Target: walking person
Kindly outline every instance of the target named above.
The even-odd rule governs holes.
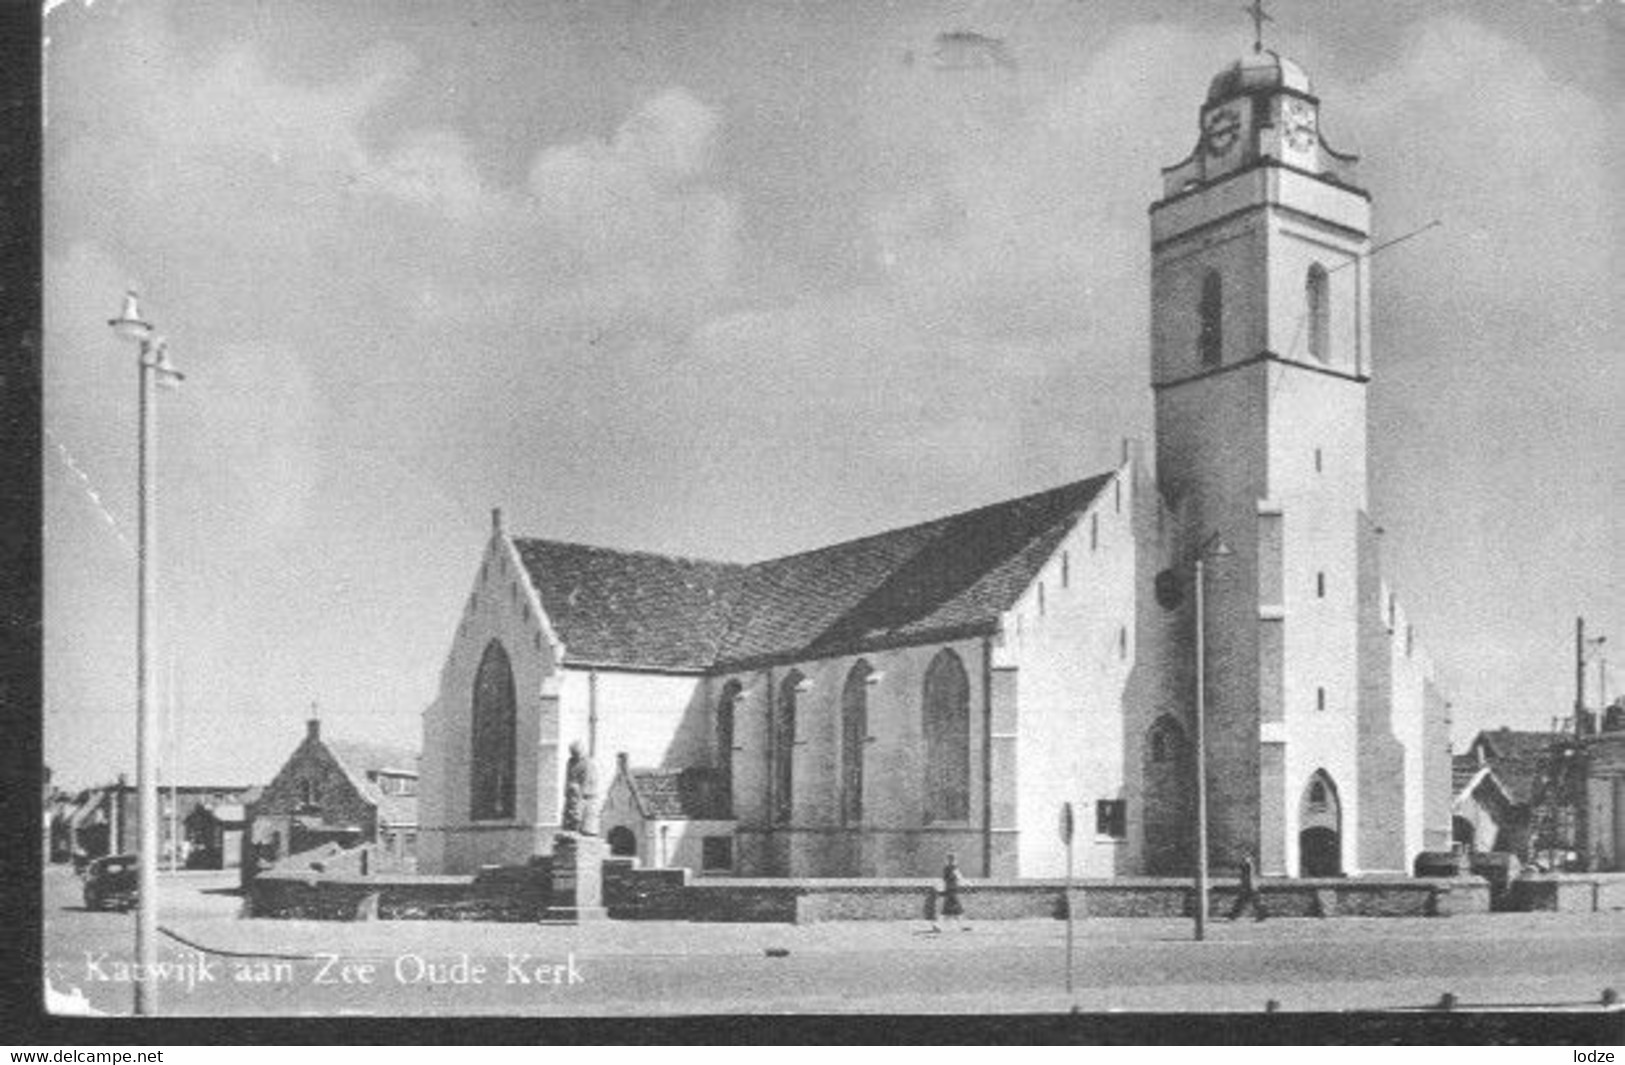
[[[943,885],[941,890],[938,914],[940,922],[933,922],[931,932],[942,932],[941,924],[951,920],[955,926],[969,932],[969,926],[959,923],[964,913],[960,893],[963,883],[963,877],[957,865],[957,859],[955,853],[948,853],[943,872]]]
[[[1230,912],[1229,919],[1234,922],[1249,907],[1253,912],[1255,921],[1265,921],[1265,913],[1255,879],[1256,873],[1254,861],[1251,854],[1245,854],[1242,859],[1240,866],[1238,894]]]

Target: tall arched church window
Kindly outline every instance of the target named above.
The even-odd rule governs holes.
[[[471,819],[491,820],[513,817],[515,812],[516,750],[516,711],[515,686],[509,656],[499,641],[493,639],[486,648],[475,678],[471,719]]]
[[[782,682],[776,706],[772,732],[772,755],[771,778],[773,785],[773,816],[777,823],[789,823],[793,812],[793,762],[798,708],[797,703],[804,678],[800,671],[792,671]]]
[[[1173,714],[1162,714],[1148,731],[1143,755],[1140,821],[1147,873],[1166,876],[1188,873],[1194,852],[1193,767],[1192,749],[1182,726]]]
[[[867,731],[867,695],[872,668],[864,661],[858,661],[849,672],[842,694],[842,733],[840,771],[841,816],[843,824],[854,825],[862,822],[864,774],[864,750]]]
[[[1329,356],[1329,281],[1326,269],[1318,262],[1308,268],[1305,285],[1306,309],[1310,355],[1324,362]]]
[[[1223,303],[1221,278],[1217,270],[1211,270],[1204,276],[1199,307],[1200,330],[1198,343],[1200,359],[1203,365],[1216,366],[1221,363],[1223,342],[1222,321]]]
[[[737,681],[729,681],[724,687],[716,707],[714,725],[714,763],[718,770],[723,801],[728,809],[732,809],[732,759],[735,731],[735,707],[742,694],[742,685]]]
[[[969,682],[960,658],[950,650],[942,650],[932,661],[926,675],[923,706],[927,761],[926,820],[931,821],[961,822],[970,820],[970,727]]]

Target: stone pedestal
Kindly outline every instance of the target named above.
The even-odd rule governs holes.
[[[551,867],[551,897],[545,919],[551,921],[579,922],[604,919],[608,915],[603,903],[602,866],[608,854],[608,845],[601,837],[562,833],[555,837]]]

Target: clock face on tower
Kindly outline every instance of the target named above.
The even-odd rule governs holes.
[[[1237,142],[1240,132],[1240,114],[1235,108],[1225,107],[1211,112],[1205,117],[1203,125],[1203,141],[1208,154],[1215,157],[1221,156],[1228,152]]]
[[[1283,102],[1282,119],[1283,133],[1288,146],[1297,152],[1307,152],[1312,148],[1317,138],[1315,109],[1303,101],[1289,99]]]

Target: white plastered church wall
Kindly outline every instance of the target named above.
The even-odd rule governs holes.
[[[560,663],[565,652],[547,619],[515,549],[496,520],[442,673],[437,697],[424,714],[424,742],[420,791],[420,870],[425,873],[468,873],[485,864],[521,864],[537,851],[538,842],[557,828],[562,761],[559,750]],[[493,640],[500,642],[512,667],[516,705],[515,736],[515,800],[513,817],[475,821],[472,816],[472,714],[475,679],[486,650]]]

